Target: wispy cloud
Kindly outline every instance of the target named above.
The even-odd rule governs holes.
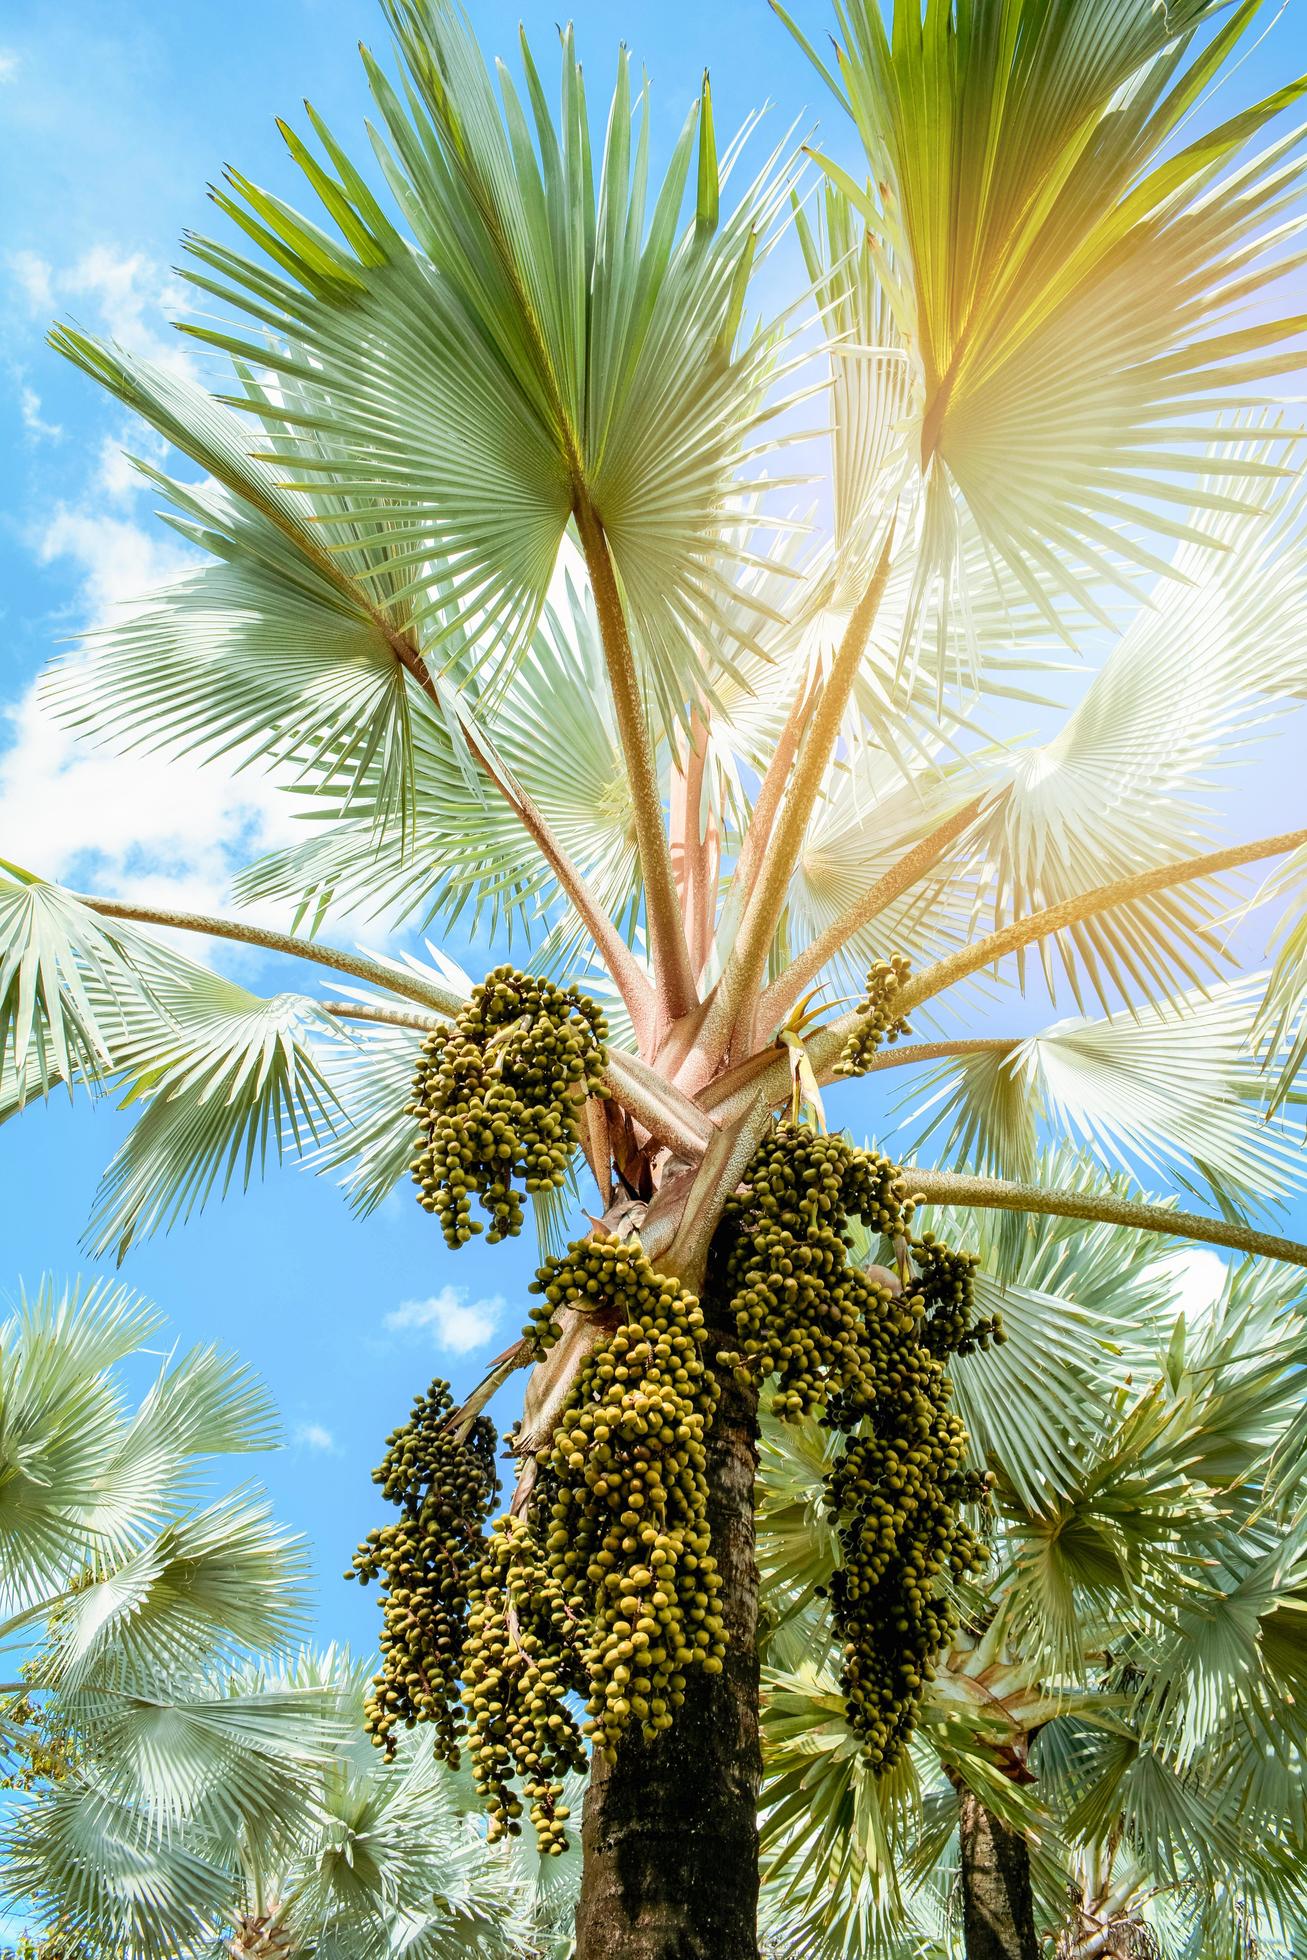
[[[465,1290],[447,1286],[440,1293],[425,1300],[406,1301],[385,1316],[384,1325],[389,1331],[430,1330],[437,1346],[461,1354],[486,1344],[493,1335],[504,1305],[501,1297],[465,1301]]]
[[[50,312],[55,304],[53,269],[50,263],[31,250],[16,251],[9,259],[9,267],[14,276],[17,291],[31,314],[40,315]]]
[[[69,305],[82,317],[90,315],[107,336],[139,356],[178,372],[195,373],[190,349],[169,323],[171,316],[184,309],[186,293],[174,274],[141,251],[125,251],[108,241],[95,244],[70,263],[61,266],[26,248],[13,254],[9,261],[17,292],[30,315],[43,326],[52,312]]]
[[[299,1424],[294,1433],[293,1440],[296,1446],[316,1452],[330,1454],[336,1453],[337,1447],[333,1433],[323,1425],[313,1422]]]
[[[43,419],[41,397],[31,386],[24,384],[19,388],[19,407],[21,420],[25,431],[33,441],[58,440],[63,436],[62,426]]]
[[[0,48],[0,84],[5,84],[15,79],[19,66],[19,58],[15,51]]]
[[[0,711],[0,841],[5,855],[44,875],[134,895],[143,901],[207,912],[222,908],[236,864],[299,838],[286,799],[265,775],[148,754],[118,755],[80,740],[51,716],[36,682]],[[81,444],[87,458],[85,486],[33,518],[27,536],[36,561],[59,572],[66,595],[52,624],[51,651],[73,631],[124,619],[127,607],[202,561],[148,513],[142,480],[121,454],[125,445],[152,462],[163,462],[167,446],[139,423]],[[190,358],[164,317],[179,297],[171,276],[143,255],[100,244],[63,268],[29,250],[10,260],[14,292],[40,325],[67,301],[89,322],[138,353],[176,369]],[[32,442],[59,434],[19,367],[20,411]],[[95,662],[94,642],[59,649],[67,666]]]

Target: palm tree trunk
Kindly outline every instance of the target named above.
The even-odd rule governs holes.
[[[724,1670],[714,1677],[692,1669],[683,1706],[672,1728],[648,1745],[636,1731],[622,1743],[615,1766],[596,1763],[588,1792],[582,1834],[583,1876],[577,1923],[576,1960],[757,1960],[759,1734],[757,1633],[758,1575],[755,1557],[754,1484],[757,1461],[757,1395],[725,1374],[707,1448],[712,1546],[723,1581],[721,1600],[728,1647]]]
[[[961,1862],[966,1960],[1039,1960],[1040,1951],[1034,1921],[1028,1844],[1022,1835],[1007,1828],[966,1786],[959,1787]]]

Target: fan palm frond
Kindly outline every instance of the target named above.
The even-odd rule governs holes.
[[[824,167],[861,209],[879,250],[882,280],[915,366],[920,457],[942,572],[951,577],[959,510],[969,512],[993,553],[1052,616],[1061,593],[1093,607],[1090,583],[1163,569],[1148,537],[1196,537],[1189,510],[1204,502],[1230,508],[1229,494],[1196,490],[1193,443],[1209,434],[1213,411],[1298,363],[1290,344],[1302,322],[1262,312],[1248,325],[1244,309],[1297,260],[1290,209],[1302,179],[1301,132],[1292,130],[1249,158],[1248,145],[1303,94],[1301,81],[1176,145],[1182,125],[1259,10],[1255,2],[1237,7],[1197,50],[1192,35],[1216,10],[1205,0],[1160,12],[1090,0],[1056,11],[1030,0],[998,11],[975,3],[921,9],[899,0],[888,22],[869,0],[839,6],[838,76],[817,63],[854,120],[875,188],[867,191],[824,158]],[[1260,469],[1241,460],[1238,471],[1250,483]]]

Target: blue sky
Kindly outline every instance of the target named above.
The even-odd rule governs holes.
[[[214,908],[234,865],[285,836],[286,819],[259,781],[138,760],[123,764],[81,751],[36,712],[34,676],[67,637],[172,568],[180,551],[120,462],[124,420],[42,345],[52,315],[68,316],[162,358],[186,359],[164,316],[182,301],[171,267],[181,231],[211,224],[204,186],[230,161],[258,182],[297,196],[273,117],[296,118],[305,95],[355,151],[366,104],[356,41],[385,42],[379,14],[364,0],[187,0],[46,0],[0,31],[0,182],[7,186],[0,268],[0,854],[65,880],[157,893],[162,902]],[[378,1517],[368,1473],[385,1434],[434,1371],[466,1387],[519,1327],[534,1256],[531,1241],[452,1256],[405,1190],[365,1225],[353,1222],[329,1182],[289,1171],[132,1254],[123,1277],[165,1307],[179,1343],[219,1339],[261,1370],[283,1411],[289,1444],[263,1467],[280,1514],[315,1543],[322,1631],[369,1648],[375,1631],[372,1603],[339,1580],[356,1540]],[[655,128],[666,145],[708,65],[722,132],[770,97],[774,130],[831,118],[794,46],[762,0],[720,0],[711,8],[664,3],[577,6],[577,35],[591,78],[610,72],[616,22],[654,79]],[[0,1130],[0,1180],[5,1222],[0,1290],[39,1272],[95,1271],[78,1247],[99,1173],[122,1131],[115,1112],[57,1101]],[[512,56],[519,13],[543,53],[560,12],[553,0],[477,1],[472,13],[485,47]],[[1289,15],[1248,60],[1236,88],[1239,101],[1277,85],[1301,54],[1302,0],[1292,0]],[[1290,820],[1284,770],[1244,779],[1232,829],[1246,835]],[[286,984],[285,971],[242,957],[238,977],[268,992]],[[856,1127],[875,1127],[877,1111],[851,1094],[840,1114]],[[814,35],[826,24],[825,6],[798,3],[792,11]],[[492,950],[452,947],[473,971],[493,964]],[[344,925],[335,936],[369,942],[367,928]]]

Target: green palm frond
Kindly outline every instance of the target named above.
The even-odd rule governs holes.
[[[196,285],[259,323],[257,338],[194,326],[191,331],[293,387],[292,403],[269,389],[258,404],[261,420],[283,432],[278,462],[309,490],[330,490],[348,509],[336,522],[386,535],[390,573],[407,572],[402,594],[426,620],[429,560],[448,567],[451,597],[462,617],[478,616],[484,656],[516,657],[533,633],[567,523],[579,496],[599,515],[663,711],[677,713],[698,668],[692,651],[716,617],[716,566],[730,549],[752,429],[762,415],[774,336],[739,336],[745,281],[786,194],[785,174],[772,160],[730,211],[702,192],[721,180],[709,120],[695,105],[657,194],[649,189],[648,104],[642,96],[633,130],[627,58],[622,54],[606,142],[596,171],[579,68],[566,35],[558,128],[525,46],[526,102],[501,70],[502,107],[462,17],[440,0],[388,8],[408,77],[403,101],[370,57],[364,57],[382,128],[374,143],[389,189],[416,239],[416,250],[395,227],[318,117],[309,112],[326,167],[288,130],[287,145],[344,242],[232,172],[218,203],[266,255],[257,261],[205,239],[191,240]],[[679,217],[698,142],[701,161],[699,206],[687,227]]]
[[[271,1153],[279,1162],[288,1143],[299,1156],[335,1128],[338,1112],[327,1080],[306,1039],[332,1030],[331,1018],[311,999],[286,993],[264,1001],[231,982],[196,968],[185,992],[172,996],[173,1022],[151,1040],[120,1052],[119,1060],[131,1082],[125,1102],[144,1101],[146,1107],[105,1173],[88,1234],[98,1254],[114,1248],[120,1260],[134,1241],[202,1207],[220,1181],[224,1195],[238,1173],[247,1188],[256,1166],[263,1172]]]
[[[160,1482],[177,1461],[172,1451],[128,1448],[129,1423],[121,1393],[108,1371],[160,1328],[163,1317],[136,1293],[104,1281],[59,1292],[45,1279],[34,1298],[22,1297],[18,1312],[0,1327],[0,1572],[6,1606],[20,1609],[47,1591],[61,1591],[96,1548],[119,1553],[137,1542],[158,1512]]]
[[[60,1601],[57,1628],[38,1668],[37,1683],[71,1690],[96,1680],[109,1660],[145,1678],[191,1669],[216,1656],[250,1648],[276,1649],[300,1631],[302,1583],[307,1572],[302,1542],[273,1522],[266,1502],[245,1490],[168,1521],[160,1531],[110,1565],[93,1565],[82,1582]]]
[[[78,1778],[59,1784],[36,1800],[24,1803],[5,1834],[0,1853],[8,1896],[32,1903],[74,1938],[83,1937],[106,1953],[130,1953],[134,1960],[190,1960],[210,1951],[231,1886],[230,1871],[199,1848],[177,1838],[160,1838],[150,1819],[126,1801]]]
[[[169,523],[214,560],[184,573],[118,623],[104,626],[45,682],[51,705],[69,725],[117,748],[284,764],[287,780],[313,772],[349,791],[361,777],[372,777],[385,812],[402,822],[410,800],[411,745],[404,659],[413,653],[409,612],[376,577],[379,556],[354,531],[326,540],[321,525],[340,510],[336,499],[292,494],[278,472],[254,456],[258,437],[248,423],[180,374],[63,326],[51,336],[54,346],[207,472],[208,482],[185,484],[141,464],[146,480],[167,499]]]
[[[1150,863],[1193,856],[1213,845],[1212,793],[1222,776],[1273,724],[1273,705],[1293,696],[1301,685],[1304,604],[1307,600],[1296,445],[1267,417],[1230,419],[1225,452],[1214,450],[1199,489],[1215,503],[1194,513],[1195,536],[1177,547],[1169,573],[1103,660],[1078,704],[1051,740],[1025,749],[1010,762],[1006,790],[976,829],[987,858],[983,903],[999,918],[1051,905]],[[1042,943],[1038,956],[1050,992],[1061,967],[1079,1007],[1090,991],[1108,1008],[1113,993],[1148,996],[1219,969],[1225,949],[1212,931],[1219,920],[1218,896],[1168,895],[1089,920]],[[1224,465],[1228,454],[1253,466],[1287,472],[1245,483]]]
[[[981,1355],[957,1357],[950,1365],[956,1407],[964,1420],[976,1460],[998,1471],[1030,1508],[1037,1510],[1052,1502],[1055,1493],[1076,1487],[1084,1450],[1104,1422],[1118,1365],[1110,1351],[1118,1323],[1064,1295],[1039,1292],[1016,1283],[1001,1285],[983,1270],[976,1275],[976,1312],[1002,1317],[1004,1344]],[[1020,1423],[1012,1421],[1013,1409],[1023,1411]]]
[[[927,9],[897,0],[888,23],[871,0],[839,5],[838,77],[825,72],[858,129],[875,192],[821,160],[866,216],[899,334],[914,358],[927,552],[950,577],[960,509],[975,521],[992,552],[1051,614],[1062,592],[1092,606],[1091,582],[1161,568],[1148,536],[1197,536],[1188,511],[1215,494],[1195,491],[1193,441],[1209,433],[1214,410],[1297,364],[1287,347],[1302,321],[1243,313],[1298,257],[1288,213],[1301,182],[1300,133],[1292,130],[1249,159],[1248,146],[1304,89],[1293,81],[1259,104],[1175,144],[1184,122],[1259,10],[1254,0],[1235,9],[1196,52],[1191,35],[1216,12],[1209,0],[1158,10],[1092,0],[1056,9],[1031,0],[997,10],[973,1]]]
[[[1262,1052],[1262,1068],[1268,1076],[1275,1071],[1267,1092],[1270,1109],[1278,1109],[1290,1098],[1307,1053],[1307,902],[1307,847],[1288,858],[1258,897],[1290,897],[1273,942],[1276,955],[1254,1031]]]
[[[385,824],[384,782],[375,768],[343,795],[317,779],[303,793],[312,835],[250,866],[236,881],[237,898],[257,902],[291,900],[318,925],[328,912],[362,911],[425,926],[437,917],[507,934],[536,935],[538,914],[557,913],[560,899],[555,877],[531,845],[509,803],[476,773],[466,749],[469,737],[533,801],[610,916],[632,930],[641,894],[631,824],[631,805],[604,681],[603,658],[590,594],[570,573],[557,606],[546,601],[539,625],[517,668],[511,691],[479,702],[475,677],[467,678],[457,705],[444,715],[420,695],[411,704],[413,812],[409,828]]]
[[[336,1133],[308,1161],[319,1170],[344,1172],[339,1181],[354,1211],[366,1217],[407,1174],[418,1143],[418,1120],[406,1113],[423,1036],[417,1029],[371,1028],[352,1042],[338,1044],[323,1056],[323,1072],[342,1114]]]
[[[344,1708],[335,1686],[263,1685],[247,1693],[217,1672],[191,1680],[157,1675],[151,1688],[133,1682],[132,1671],[110,1660],[83,1687],[60,1691],[58,1710],[95,1764],[95,1780],[102,1792],[131,1800],[163,1835],[189,1826],[191,1836],[235,1855],[244,1836],[266,1847],[279,1842],[293,1844],[314,1826],[318,1783],[323,1767],[352,1736],[353,1707]]]
[[[139,935],[101,920],[71,894],[0,860],[0,1110],[4,1115],[21,1108],[32,1092],[46,1093],[54,1083],[98,1076],[110,1063],[114,1044],[121,1036],[125,1010],[148,1011],[149,971],[134,958]]]
[[[1039,1512],[1027,1512],[1000,1480],[997,1498],[1005,1523],[1002,1625],[1015,1651],[1048,1654],[1051,1672],[1077,1668],[1081,1655],[1104,1645],[1118,1625],[1171,1616],[1198,1597],[1207,1584],[1204,1520],[1210,1513],[1202,1493],[1186,1478],[1188,1426],[1156,1386],[1139,1397],[1085,1465],[1078,1487]]]
[[[1095,1020],[1070,1019],[1002,1049],[997,1045],[950,1059],[932,1069],[910,1122],[931,1118],[914,1132],[912,1151],[946,1126],[940,1159],[1022,1179],[1034,1173],[1041,1127],[1087,1148],[1107,1170],[1172,1180],[1237,1216],[1262,1203],[1286,1199],[1300,1186],[1301,1152],[1285,1124],[1265,1118],[1261,1074],[1248,1045],[1262,981],[1256,975]]]
[[[987,769],[983,758],[973,766],[949,766],[948,760],[911,759],[869,748],[836,777],[814,813],[802,856],[789,890],[787,920],[793,953],[815,938],[857,898],[945,820],[974,800],[985,788]],[[973,911],[974,895],[953,885],[951,865],[924,879],[848,941],[835,962],[835,985],[859,989],[868,966],[888,946],[907,955],[917,965],[926,965],[966,939]]]

